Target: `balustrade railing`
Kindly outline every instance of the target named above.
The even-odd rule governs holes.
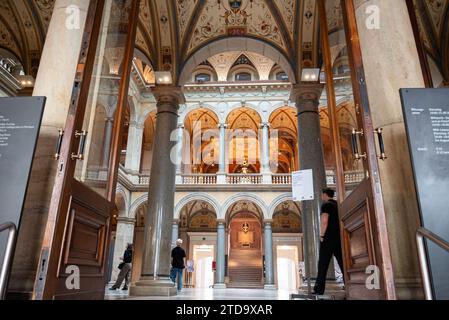
[[[262,174],[226,174],[224,179],[220,180],[217,174],[182,174],[177,181],[177,185],[215,185],[223,183],[227,185],[242,185],[246,184],[255,185],[260,185],[268,183],[264,179]],[[134,185],[143,186],[143,185],[147,186],[150,182],[150,178],[148,174],[144,174],[132,172],[120,165],[119,176],[125,178]],[[288,186],[292,184],[292,174],[271,174],[271,185]],[[345,172],[345,183],[355,185],[361,182],[365,177],[364,172],[356,171]],[[332,187],[336,185],[336,177],[334,171],[326,171],[326,177],[327,185]],[[102,173],[99,174],[92,172],[89,176],[93,179],[103,180]]]
[[[260,174],[228,174],[226,180],[227,184],[235,185],[244,184],[262,184],[263,182],[263,176]]]
[[[210,185],[217,184],[217,175],[213,174],[193,174],[189,175],[182,175],[182,184],[187,185]]]
[[[272,177],[272,184],[279,185],[287,185],[291,184],[292,180],[292,178],[291,174],[273,174]]]

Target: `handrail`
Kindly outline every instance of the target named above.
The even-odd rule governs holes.
[[[449,252],[449,243],[437,235],[430,231],[424,228],[419,228],[417,231],[416,237],[418,248],[419,259],[424,286],[425,295],[427,300],[433,300],[433,295],[431,282],[428,263],[427,261],[425,247],[424,239],[427,239],[431,241],[436,244],[444,250]]]
[[[17,233],[17,228],[15,224],[10,222],[0,225],[0,233],[6,230],[9,230],[8,240],[3,261],[1,268],[0,279],[0,301],[5,299],[8,280],[9,274],[9,268],[11,264],[12,260],[13,250],[16,237]]]

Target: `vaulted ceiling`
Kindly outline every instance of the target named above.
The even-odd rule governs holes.
[[[421,37],[427,52],[437,65],[446,81],[449,81],[449,0],[428,0],[424,1],[420,0],[414,0]]]
[[[54,4],[54,0],[0,0],[0,47],[5,49],[14,54],[22,63],[27,74],[36,75],[39,64],[40,57],[43,47]]]
[[[142,0],[137,39],[137,47],[149,58],[155,69],[173,72],[175,79],[179,76],[183,68],[198,51],[219,40],[226,39],[233,37],[255,39],[267,45],[271,49],[275,51],[289,63],[292,70],[298,75],[302,66],[316,66],[318,62],[318,18],[316,0]],[[249,48],[235,47],[233,51],[243,51]],[[215,49],[214,54],[223,53]]]
[[[231,51],[249,51],[248,48],[236,47],[236,42],[227,39],[238,38],[252,39],[264,44],[263,48],[254,46],[254,52],[260,54],[264,51],[276,63],[276,56],[287,62],[297,78],[304,66],[311,67],[319,65],[319,41],[317,4],[315,0],[141,0],[141,6],[136,43],[137,48],[146,56],[153,67],[158,70],[171,70],[177,79],[189,61],[194,60],[201,50],[207,49],[211,52],[207,58],[220,53],[220,49]],[[0,0],[0,47],[14,54],[22,63],[27,74],[36,74],[55,0]],[[438,65],[446,79],[449,79],[449,0],[415,0],[422,37],[429,54]],[[220,40],[228,40],[228,45],[221,49],[223,42],[219,42],[219,48],[212,46]]]

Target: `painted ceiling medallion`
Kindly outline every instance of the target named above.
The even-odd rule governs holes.
[[[239,10],[241,8],[242,4],[242,0],[229,0],[229,4],[231,9],[234,10]]]
[[[247,33],[247,29],[248,19],[252,16],[247,13],[246,8],[242,8],[242,0],[229,0],[230,10],[226,10],[224,16],[227,32],[229,36],[242,36]]]

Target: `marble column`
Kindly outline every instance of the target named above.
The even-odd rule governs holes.
[[[274,272],[273,249],[273,244],[272,225],[272,221],[264,221],[264,241],[265,263],[265,284],[264,289],[276,289],[274,281]]]
[[[157,101],[157,119],[155,137],[155,142],[151,172],[151,179],[149,191],[148,209],[145,221],[144,249],[142,263],[142,272],[140,280],[131,288],[130,295],[141,296],[165,296],[176,295],[176,289],[169,278],[171,259],[170,255],[172,242],[171,237],[174,207],[176,166],[170,157],[173,149],[176,148],[176,142],[171,140],[172,131],[177,130],[178,113],[179,105],[185,102],[181,88],[170,86],[159,86],[151,90]]]
[[[176,144],[177,148],[177,154],[176,175],[176,184],[182,184],[183,158],[183,148],[184,128],[185,128],[183,124],[178,124],[177,140]]]
[[[114,248],[113,261],[111,281],[115,281],[120,271],[117,267],[122,261],[121,259],[126,249],[128,244],[134,242],[135,219],[130,218],[126,217],[117,217],[117,223],[116,236]]]
[[[220,146],[219,159],[219,170],[217,174],[217,183],[220,184],[226,184],[227,164],[228,164],[227,157],[227,143],[226,134],[227,124],[219,124],[219,137],[220,141],[219,142]]]
[[[58,130],[64,128],[68,112],[86,18],[89,1],[79,0],[56,0],[48,29],[33,93],[34,96],[46,96],[47,100],[39,136],[23,213],[10,281],[9,292],[32,293],[36,272],[49,208],[57,165],[53,157],[58,136]],[[73,4],[80,9],[80,28],[76,29],[64,28],[67,17],[66,9]]]
[[[126,169],[134,173],[139,173],[140,167],[142,148],[143,138],[144,124],[139,124],[136,122],[131,122],[129,126],[127,148],[125,166]]]
[[[109,164],[109,157],[111,145],[111,141],[112,135],[113,126],[114,118],[110,117],[109,117],[105,119],[105,130],[103,144],[103,152],[102,167],[103,169],[107,169]]]
[[[371,0],[361,1],[356,2],[356,14],[364,68],[373,124],[375,128],[383,127],[383,136],[388,159],[384,161],[378,161],[379,169],[390,247],[397,298],[402,299],[419,299],[423,297],[415,236],[416,230],[420,224],[418,207],[411,163],[399,92],[399,88],[421,88],[425,86],[410,19],[405,0],[386,1],[378,0]],[[366,11],[369,6],[379,7],[380,17],[380,29],[368,29],[365,22],[367,18]]]
[[[172,248],[176,247],[176,243],[179,238],[179,220],[175,219],[172,223],[172,235],[171,240]]]
[[[303,201],[301,205],[302,207],[302,212],[304,240],[305,266],[306,275],[316,279],[319,253],[320,235],[320,223],[321,191],[326,185],[325,165],[322,145],[319,110],[318,110],[320,98],[324,87],[320,84],[299,84],[292,87],[291,100],[295,102],[298,112],[298,133],[300,170],[304,170],[313,169],[314,201]]]
[[[215,282],[214,288],[219,289],[226,288],[225,279],[225,257],[226,251],[225,247],[226,243],[226,238],[225,221],[218,221],[217,234],[217,243],[216,266],[216,273]]]
[[[262,144],[261,153],[263,181],[264,184],[271,184],[272,182],[270,166],[269,133],[270,124],[267,122],[265,122],[261,124],[262,132],[261,142]]]

